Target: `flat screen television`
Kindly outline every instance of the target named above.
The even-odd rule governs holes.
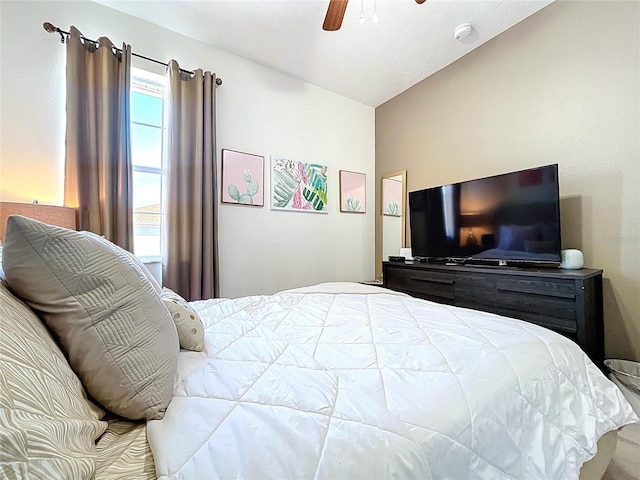
[[[470,264],[509,266],[537,266],[556,267],[560,265],[561,253],[558,164],[544,166],[409,192],[410,230],[411,246],[414,259],[425,261],[443,261]]]

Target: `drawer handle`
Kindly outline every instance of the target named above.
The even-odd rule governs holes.
[[[547,297],[552,297],[568,299],[575,299],[575,294],[558,292],[550,291],[542,291],[530,288],[522,287],[498,286],[497,290],[501,292],[523,293],[526,294],[537,295]]]
[[[454,280],[439,279],[431,278],[409,277],[413,281],[429,283],[448,284],[453,284]]]

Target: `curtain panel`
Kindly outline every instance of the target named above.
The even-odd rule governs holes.
[[[125,249],[133,251],[132,193],[132,175],[130,133],[130,98],[131,46],[124,44],[120,53],[106,36],[100,38],[97,46],[92,42],[83,40],[81,33],[72,25],[67,43],[66,90],[66,143],[64,205],[76,208],[78,213],[78,229],[91,231],[101,235]]]
[[[216,184],[215,88],[215,74],[198,69],[191,75],[181,72],[176,61],[171,60],[168,67],[168,155],[166,204],[167,208],[166,237],[163,264],[163,284],[190,301],[218,297],[218,264]]]

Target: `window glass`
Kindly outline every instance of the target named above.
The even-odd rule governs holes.
[[[134,90],[131,94],[131,118],[132,122],[162,127],[163,111],[163,99],[160,97],[139,92]]]
[[[133,179],[134,189],[133,194],[134,212],[143,209],[148,212],[151,207],[155,213],[161,213],[162,178],[160,174],[137,171],[133,171]]]
[[[161,257],[161,232],[163,215],[162,208],[162,174],[134,171],[133,175],[134,229],[134,253],[140,257]]]
[[[151,167],[162,168],[162,162],[163,158],[162,151],[162,136],[163,132],[161,128],[132,123],[131,134],[132,138],[131,142],[132,156],[134,165]]]
[[[161,214],[138,212],[134,214],[134,223],[135,227],[134,242],[134,250],[137,257],[144,258],[153,259],[161,257],[161,228],[162,218]]]
[[[133,190],[134,254],[146,261],[159,261],[162,256],[162,233],[164,218],[163,196],[164,168],[164,150],[166,131],[164,123],[164,79],[160,75],[156,78],[152,73],[133,70],[132,76],[131,111],[131,147],[133,170]]]

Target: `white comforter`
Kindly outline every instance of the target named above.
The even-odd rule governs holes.
[[[193,304],[205,322],[205,352],[181,352],[174,396],[163,420],[148,422],[148,435],[159,478],[333,478],[559,478],[577,479],[582,463],[596,454],[596,441],[604,433],[637,420],[618,389],[602,375],[575,344],[550,331],[528,323],[484,313],[437,304],[376,288],[350,284],[324,284],[316,287],[283,292],[276,295],[202,301]]]

